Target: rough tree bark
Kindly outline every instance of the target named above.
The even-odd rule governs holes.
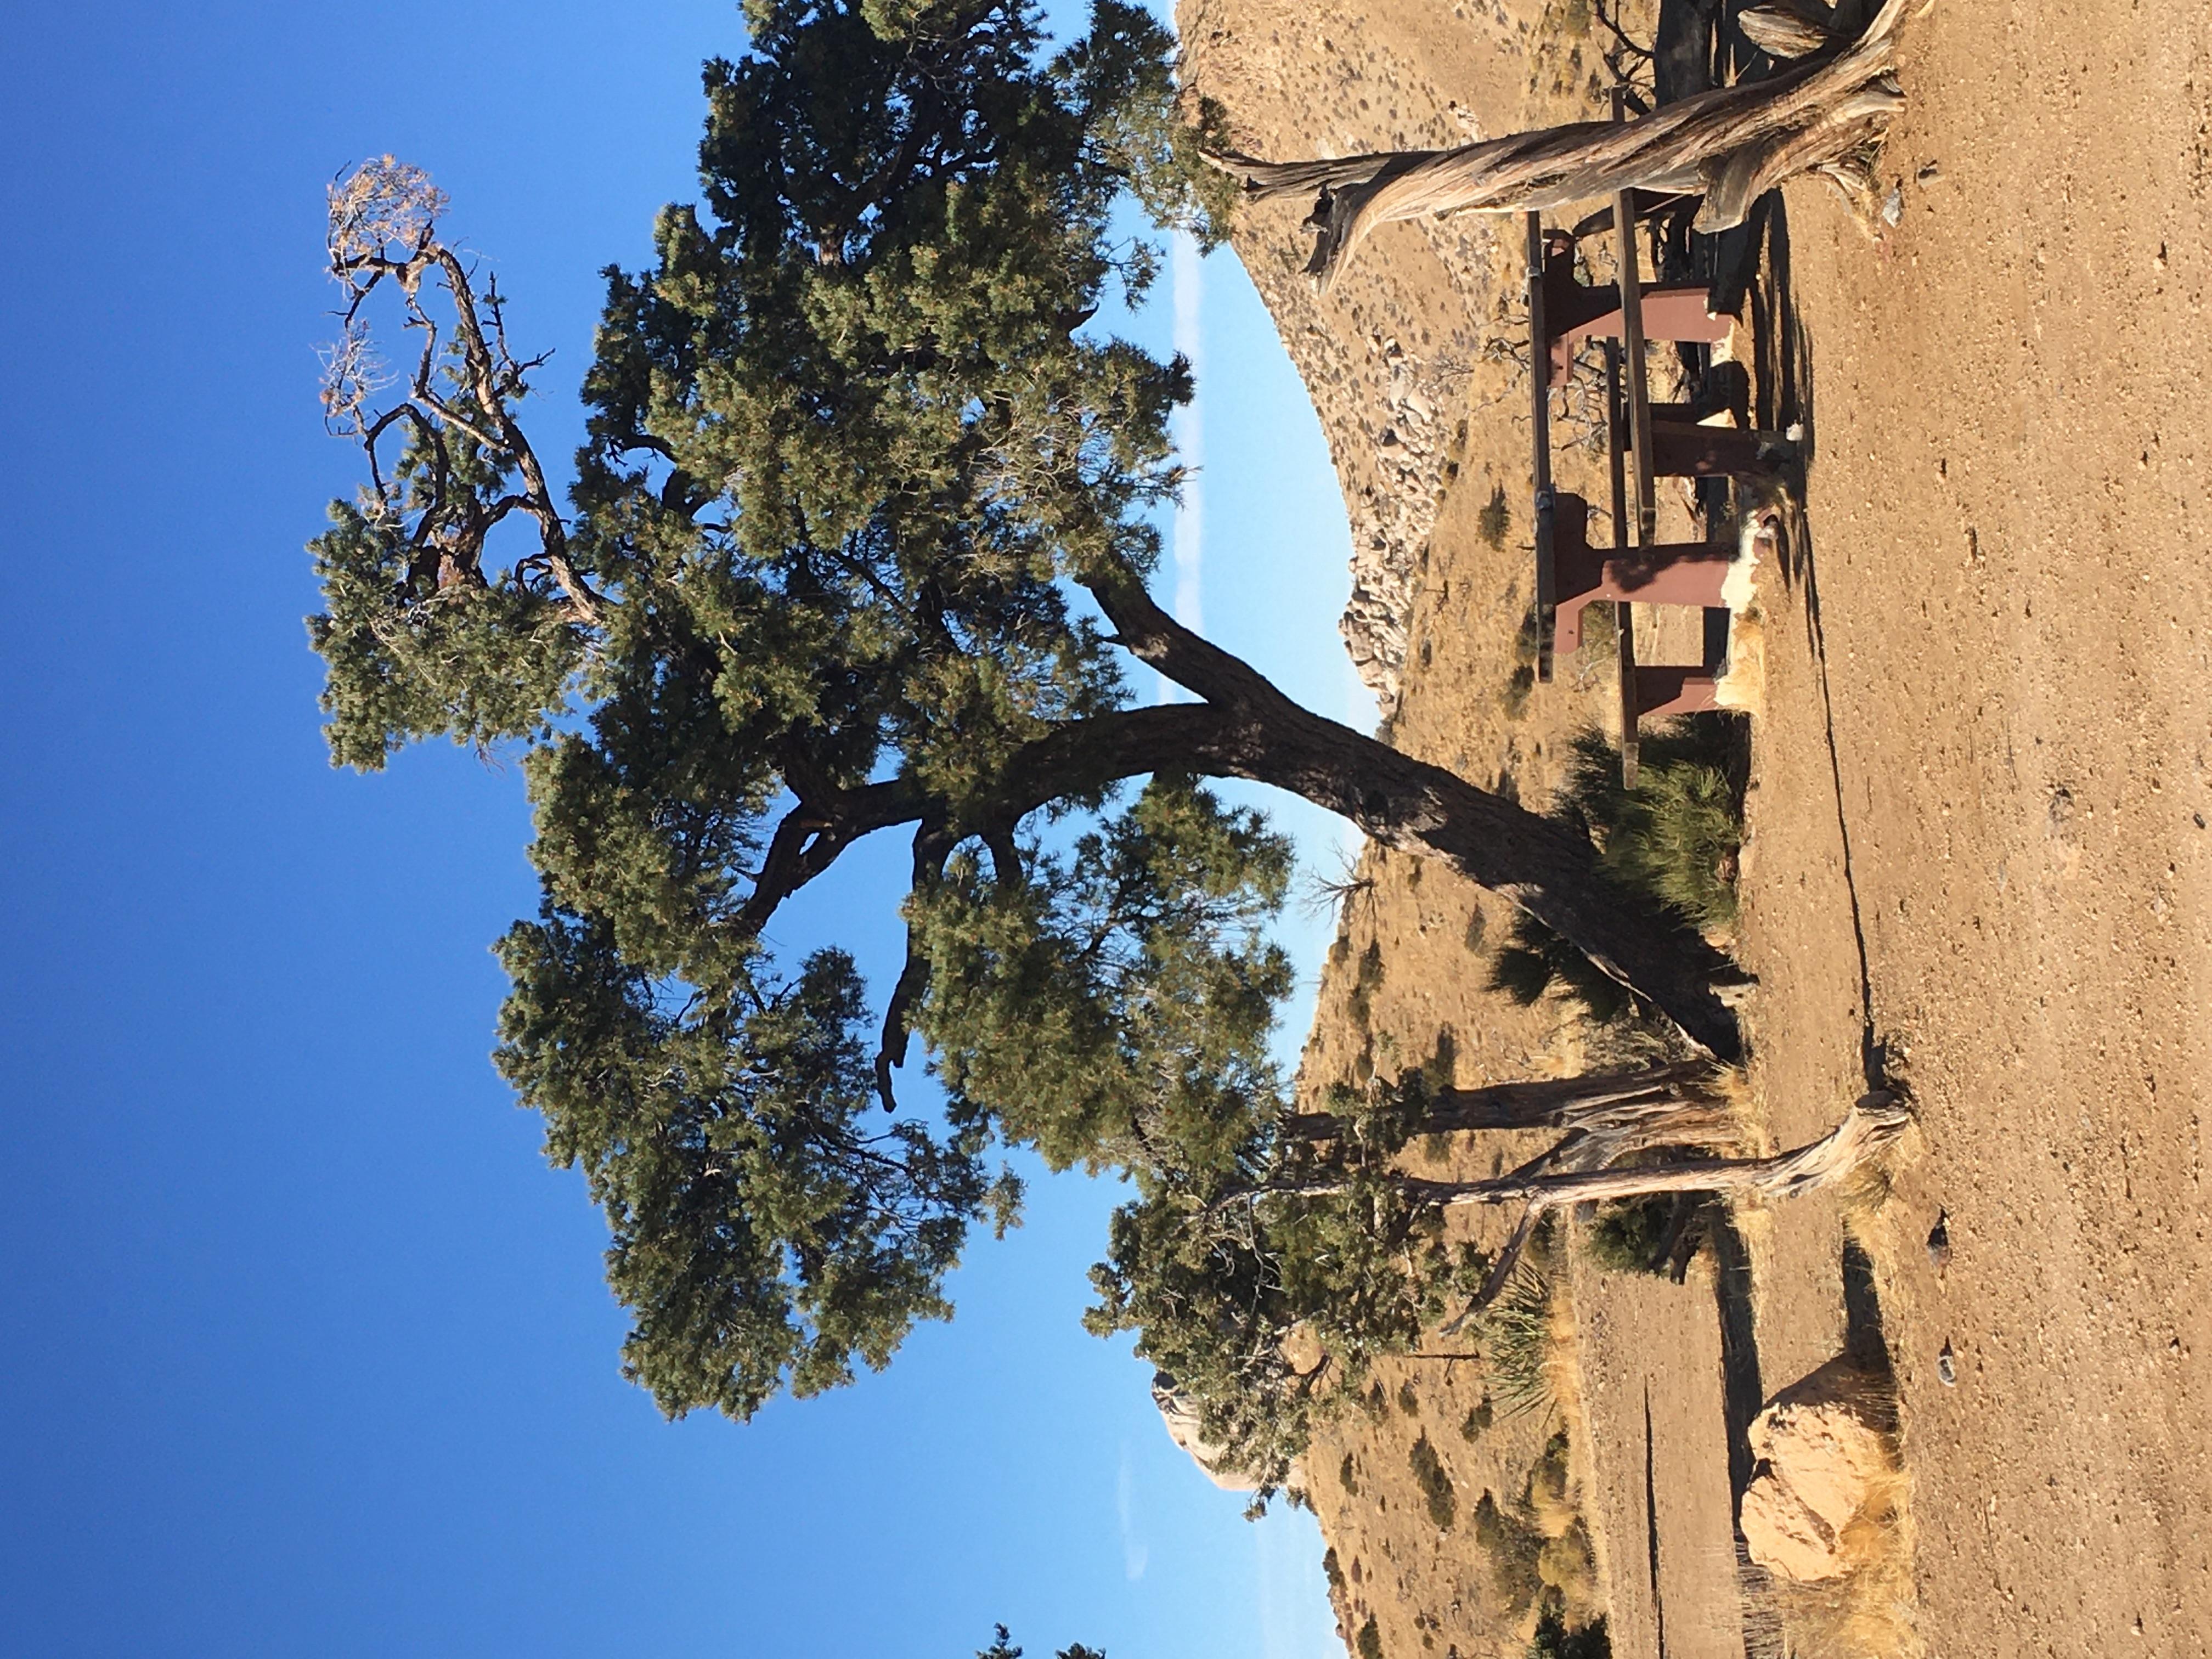
[[[1659,1146],[1705,1142],[1722,1128],[1711,1106],[1686,1100],[1628,1113],[1598,1108],[1577,1126],[1578,1133],[1606,1136],[1607,1153],[1599,1166],[1559,1170],[1554,1163],[1566,1143],[1508,1175],[1474,1182],[1442,1182],[1403,1176],[1397,1185],[1412,1201],[1425,1206],[1527,1204],[1534,1214],[1574,1204],[1685,1193],[1781,1200],[1838,1185],[1896,1139],[1911,1122],[1910,1110],[1896,1095],[1880,1090],[1862,1097],[1835,1130],[1814,1142],[1770,1158],[1695,1158],[1661,1165],[1606,1168],[1620,1158]],[[1235,1195],[1237,1199],[1332,1195],[1349,1189],[1349,1177],[1331,1175],[1263,1184]]]
[[[1886,0],[1864,33],[1846,49],[1764,80],[1698,92],[1629,123],[1574,123],[1441,150],[1380,153],[1339,159],[1277,163],[1227,153],[1210,157],[1258,201],[1318,191],[1316,210],[1308,222],[1320,232],[1308,270],[1326,286],[1336,279],[1366,237],[1382,223],[1465,210],[1498,212],[1547,210],[1632,190],[1704,195],[1696,228],[1712,233],[1736,225],[1757,197],[1790,177],[1818,170],[1844,169],[1880,136],[1904,100],[1893,78],[1894,37],[1905,0]]]
[[[1601,1110],[1650,1103],[1686,1103],[1711,1097],[1715,1068],[1705,1061],[1686,1061],[1650,1066],[1630,1072],[1510,1082],[1474,1089],[1443,1089],[1431,1096],[1429,1109],[1408,1127],[1411,1136],[1468,1132],[1574,1127]],[[1285,1137],[1305,1140],[1343,1139],[1352,1131],[1350,1121],[1335,1114],[1294,1114],[1282,1121]]]

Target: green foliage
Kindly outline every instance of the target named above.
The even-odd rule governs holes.
[[[1493,1592],[1502,1607],[1516,1613],[1536,1603],[1545,1594],[1540,1565],[1544,1540],[1539,1533],[1518,1514],[1502,1510],[1492,1493],[1486,1490],[1474,1505],[1470,1529],[1489,1569]]]
[[[1008,1627],[1001,1624],[995,1626],[994,1640],[990,1647],[977,1651],[976,1659],[1022,1659],[1024,1650],[1012,1643]],[[1077,1644],[1059,1651],[1057,1659],[1107,1659],[1104,1651]]]
[[[935,971],[921,1017],[957,1109],[994,1115],[1007,1133],[1034,1144],[1056,1168],[1079,1162],[1135,1167],[1169,1160],[1185,1169],[1226,1171],[1280,1095],[1267,1047],[1276,1006],[1292,988],[1288,957],[1259,933],[1281,905],[1292,862],[1288,844],[1250,811],[1231,811],[1187,781],[1156,777],[1131,809],[1079,839],[1067,859],[1032,853],[1023,883],[1003,889],[968,854],[953,859],[941,884],[911,901],[908,915]]]
[[[1509,1415],[1516,1415],[1548,1403],[1553,1396],[1548,1367],[1553,1348],[1550,1282],[1540,1271],[1524,1261],[1481,1316],[1479,1336],[1493,1395]]]
[[[1374,1616],[1370,1613],[1360,1627],[1354,1644],[1358,1659],[1383,1659],[1383,1649],[1377,1624]]]
[[[1127,707],[1116,650],[1070,602],[1073,580],[1141,580],[1158,555],[1152,512],[1178,488],[1168,417],[1191,392],[1188,368],[1085,326],[1109,298],[1141,299],[1158,260],[1126,213],[1211,239],[1229,182],[1195,163],[1165,27],[1124,0],[1095,0],[1085,31],[1056,50],[1022,0],[749,0],[750,51],[708,66],[700,203],[663,212],[648,270],[610,272],[574,489],[562,511],[514,420],[532,365],[507,356],[503,304],[435,235],[443,199],[414,168],[372,162],[333,191],[331,257],[353,301],[325,398],[334,427],[371,443],[371,484],[313,545],[325,605],[312,622],[334,762],[373,770],[411,740],[520,745],[535,817],[543,914],[507,935],[501,1067],[545,1121],[549,1157],[581,1170],[611,1224],[610,1284],[635,1316],[623,1363],[672,1413],[708,1404],[743,1418],[782,1386],[805,1395],[885,1363],[915,1320],[948,1316],[942,1285],[972,1224],[1007,1225],[1018,1190],[985,1166],[994,1141],[1034,1142],[1054,1164],[1164,1159],[1186,1170],[1228,1168],[1276,1099],[1264,1041],[1290,972],[1257,932],[1281,903],[1289,854],[1259,820],[1168,778],[1057,854],[1016,830],[1037,809],[1103,813],[1119,770],[1037,757],[1042,738]],[[895,826],[915,836],[914,966],[878,1012],[841,953],[779,967],[763,932],[778,906],[862,835]],[[374,414],[364,306],[397,294],[416,337],[442,340],[386,416]],[[951,1091],[945,1122],[878,1115],[914,1026]],[[494,558],[493,526],[536,522],[538,550]]]
[[[1638,784],[1633,791],[1622,787],[1618,752],[1596,732],[1579,736],[1561,793],[1561,811],[1584,823],[1601,846],[1601,867],[1621,884],[1668,905],[1700,927],[1723,927],[1734,920],[1736,904],[1735,877],[1742,837],[1741,800],[1730,775],[1734,761],[1724,724],[1692,722],[1681,732],[1654,734],[1641,740]]]
[[[1579,1630],[1570,1631],[1558,1609],[1547,1607],[1540,1612],[1528,1653],[1528,1659],[1609,1659],[1612,1651],[1605,1619],[1601,1616]]]
[[[311,545],[326,610],[310,620],[311,643],[325,659],[329,683],[320,702],[331,718],[325,730],[334,763],[377,770],[408,739],[441,733],[475,746],[543,734],[582,655],[583,638],[556,600],[531,584],[452,582],[415,593],[408,573],[414,560],[402,518],[372,498],[357,503],[333,502],[329,511],[333,526]],[[395,592],[409,592],[408,602],[394,605]]]
[[[1386,975],[1385,962],[1379,941],[1370,940],[1360,954],[1355,981],[1348,994],[1347,1010],[1355,1026],[1364,1029],[1370,1024],[1374,996],[1384,982]]]
[[[1457,1520],[1457,1498],[1452,1481],[1435,1449],[1425,1433],[1417,1438],[1408,1455],[1411,1471],[1421,1492],[1431,1520],[1439,1529],[1450,1529]]]
[[[1676,1206],[1673,1196],[1655,1196],[1601,1204],[1583,1233],[1584,1249],[1593,1262],[1607,1271],[1623,1273],[1646,1273],[1663,1271],[1666,1264],[1658,1255],[1670,1232]]]
[[[1460,1426],[1460,1431],[1464,1438],[1473,1442],[1487,1431],[1494,1421],[1495,1413],[1492,1397],[1486,1393],[1480,1401],[1468,1410]]]
[[[1735,915],[1735,875],[1741,842],[1741,801],[1731,778],[1739,765],[1734,729],[1723,722],[1690,722],[1642,738],[1638,786],[1631,791],[1620,784],[1619,752],[1601,735],[1586,732],[1578,738],[1553,813],[1589,834],[1600,848],[1600,869],[1625,890],[1668,908],[1701,928],[1725,927]],[[1647,1012],[1631,991],[1595,965],[1583,952],[1525,912],[1516,917],[1508,939],[1493,957],[1490,985],[1528,1006],[1554,988],[1580,1006],[1585,1018],[1598,1027],[1626,1022]]]
[[[1447,1248],[1435,1213],[1410,1201],[1390,1167],[1420,1109],[1419,1088],[1363,1096],[1337,1091],[1330,1105],[1351,1124],[1346,1140],[1321,1164],[1312,1142],[1278,1137],[1267,1123],[1239,1151],[1233,1176],[1210,1170],[1139,1171],[1140,1198],[1115,1213],[1109,1259],[1091,1272],[1099,1301],[1085,1319],[1097,1334],[1134,1330],[1137,1352],[1172,1377],[1177,1392],[1198,1414],[1204,1438],[1267,1493],[1279,1487],[1318,1425],[1367,1402],[1387,1414],[1389,1401],[1370,1374],[1376,1357],[1408,1352],[1455,1297],[1473,1293],[1488,1265],[1472,1247]],[[1319,1362],[1300,1370],[1285,1353],[1294,1333],[1321,1352]],[[1324,1191],[1272,1190],[1325,1173]]]
[[[988,1180],[974,1128],[939,1136],[914,1121],[863,1127],[874,1101],[865,1048],[855,1033],[863,1009],[858,978],[842,953],[817,952],[790,984],[768,991],[757,978],[682,996],[623,959],[605,925],[550,910],[540,922],[519,924],[501,947],[514,987],[501,1018],[501,1069],[545,1116],[548,1154],[558,1164],[580,1167],[610,1222],[609,1284],[636,1318],[624,1352],[625,1370],[672,1415],[708,1404],[746,1418],[782,1385],[802,1395],[849,1380],[856,1360],[880,1369],[915,1319],[949,1317],[939,1284],[956,1260],[970,1217],[1011,1220],[1019,1191],[1010,1176]]]

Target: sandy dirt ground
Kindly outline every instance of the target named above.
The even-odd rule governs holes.
[[[1787,1146],[1822,1132],[1875,1076],[1907,1083],[1920,1121],[1887,1202],[1857,1217],[1901,1390],[1920,1635],[1934,1655],[2204,1654],[2212,1645],[2212,1273],[2202,1145],[2212,1063],[2212,431],[2205,307],[2212,266],[2212,10],[2095,0],[2057,8],[1942,0],[1906,31],[1899,75],[1909,100],[1882,163],[1903,212],[1870,240],[1820,186],[1790,187],[1774,331],[1791,333],[1814,458],[1780,559],[1760,573],[1763,660],[1738,952],[1761,983],[1747,1017],[1767,1133]],[[1318,301],[1292,275],[1304,248],[1288,212],[1254,216],[1237,241],[1316,395],[1383,599],[1396,589],[1405,674],[1394,740],[1540,802],[1567,731],[1603,719],[1603,688],[1571,668],[1516,714],[1504,693],[1525,591],[1525,431],[1514,426],[1511,366],[1481,361],[1511,275],[1490,227],[1392,227],[1368,246],[1358,277]],[[1256,149],[1302,155],[1500,131],[1588,106],[1595,52],[1566,61],[1557,8],[1394,4],[1317,36],[1313,15],[1267,0],[1195,0],[1182,14],[1195,71]],[[1598,1444],[1581,1462],[1619,1652],[1689,1653],[1727,1650],[1729,1461],[1716,1297],[1684,1287],[1579,1286],[1585,1415]],[[1560,1070],[1580,1059],[1556,1011],[1512,1009],[1480,988],[1503,909],[1443,875],[1391,859],[1348,927],[1308,1056],[1309,1084],[1431,1060],[1443,1030],[1462,1082]],[[1346,1559],[1400,1559],[1358,1591],[1388,1653],[1512,1650],[1455,1580],[1475,1573],[1467,1542],[1417,1522],[1401,1474],[1352,1492],[1316,1474],[1316,1507]],[[1843,1346],[1844,1214],[1832,1201],[1747,1216],[1753,1388],[1770,1396]],[[1449,1405],[1346,1431],[1386,1478],[1425,1419],[1461,1410]],[[1513,531],[1492,548],[1474,518],[1496,484],[1516,505]],[[1350,994],[1370,942],[1386,968],[1356,1023]],[[1923,1243],[1945,1211],[1955,1250],[1940,1280]],[[1409,407],[1433,411],[1415,447],[1397,443]],[[1456,1477],[1510,1483],[1510,1472],[1467,1466]],[[1936,1376],[1948,1340],[1958,1385]]]
[[[1881,1216],[1893,1248],[1878,1253],[1916,1490],[1922,1629],[1938,1654],[2203,1653],[2212,1647],[2212,1252],[2206,1243],[2203,1117],[2212,1097],[2212,526],[2205,304],[2212,264],[2212,13],[2105,1],[2040,9],[1946,0],[1907,37],[1900,73],[1911,102],[1885,159],[1906,195],[1900,223],[1872,245],[1810,191],[1791,191],[1792,265],[1810,351],[1814,450],[1805,521],[1771,622],[1745,957],[1767,985],[1753,1027],[1771,1123],[1784,1139],[1813,1131],[1858,1080],[1863,1043],[1887,1044],[1920,1104],[1924,1148]],[[1955,1255],[1940,1284],[1920,1244],[1946,1208]],[[1934,1361],[1953,1342],[1960,1384],[1942,1387]],[[1781,1276],[1761,1302],[1792,1298]]]

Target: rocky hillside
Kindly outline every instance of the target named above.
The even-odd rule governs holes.
[[[1281,203],[1248,211],[1233,240],[1313,398],[1328,439],[1352,520],[1354,588],[1341,628],[1354,661],[1389,714],[1397,701],[1419,561],[1431,538],[1461,421],[1480,414],[1476,371],[1518,268],[1517,227],[1475,216],[1382,228],[1329,295],[1319,295],[1302,274],[1310,238],[1297,228],[1303,208]],[[1595,107],[1603,83],[1589,3],[1397,3],[1355,19],[1280,0],[1187,0],[1177,9],[1188,82],[1224,106],[1237,149],[1273,158],[1449,145]]]

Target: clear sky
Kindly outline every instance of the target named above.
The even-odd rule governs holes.
[[[1310,1518],[1283,1510],[1255,1528],[1166,1440],[1134,1359],[1077,1326],[1114,1188],[1072,1177],[1038,1183],[1021,1231],[970,1249],[954,1323],[918,1332],[889,1373],[740,1425],[703,1415],[672,1426],[616,1370],[623,1321],[599,1276],[605,1229],[574,1175],[550,1170],[487,1058],[501,981],[486,946],[534,902],[519,777],[449,748],[410,752],[380,778],[332,772],[318,736],[305,540],[353,477],[353,454],[319,428],[313,346],[331,332],[319,253],[322,185],[349,162],[389,149],[428,167],[453,198],[450,227],[500,270],[519,344],[555,349],[536,419],[543,453],[569,447],[604,264],[642,262],[653,210],[691,192],[702,58],[743,49],[730,4],[392,0],[376,8],[211,0],[198,5],[10,6],[0,21],[6,259],[0,266],[0,546],[9,590],[0,610],[0,1085],[10,1174],[0,1243],[0,1655],[966,1656],[1003,1620],[1036,1656],[1079,1638],[1123,1659],[1310,1659],[1334,1650]],[[1175,534],[1162,593],[1322,710],[1369,725],[1333,628],[1347,586],[1344,517],[1311,411],[1240,269],[1182,258],[1140,328],[1201,360],[1201,402],[1182,428],[1206,469]],[[852,933],[811,894],[779,927]],[[1315,966],[1321,925],[1297,918],[1303,965]],[[1290,821],[1315,849],[1333,832],[1308,811]]]

